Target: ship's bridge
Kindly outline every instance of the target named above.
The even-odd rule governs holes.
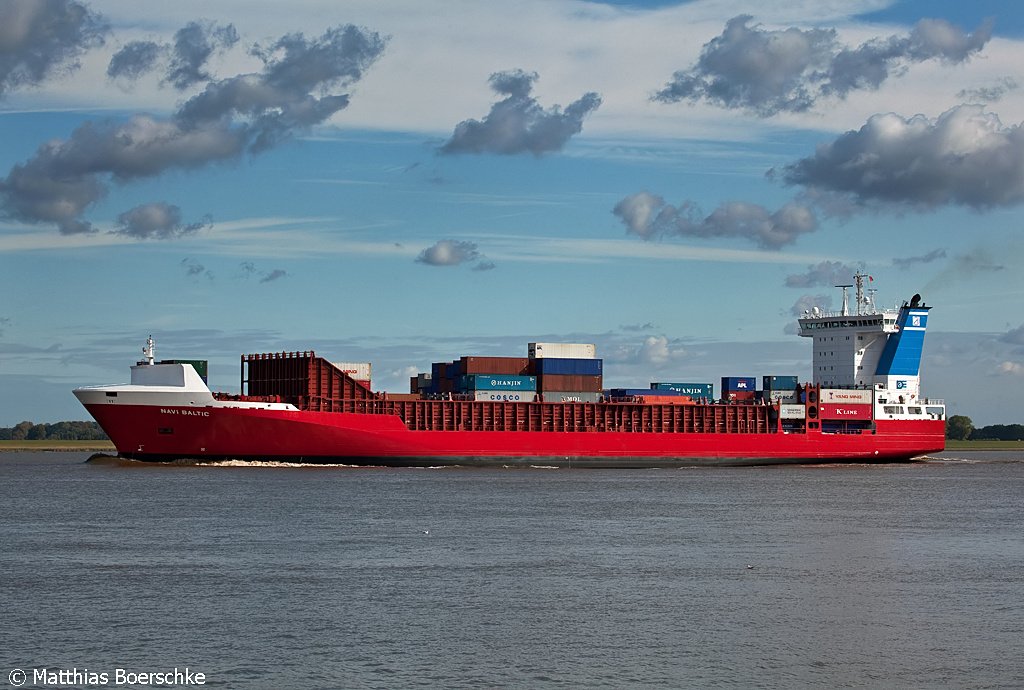
[[[874,290],[863,290],[863,280],[867,276],[858,273],[855,277],[856,287],[856,308],[851,312],[847,290],[854,285],[839,285],[843,290],[843,306],[839,312],[823,312],[817,307],[807,312],[798,320],[801,336],[813,338],[813,383],[828,387],[872,387],[876,382],[876,372],[890,334],[897,333],[898,310],[879,310],[874,303]]]

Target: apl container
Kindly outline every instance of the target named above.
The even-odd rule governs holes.
[[[730,392],[754,392],[756,388],[756,381],[754,377],[722,377],[722,388],[723,394]]]
[[[665,382],[652,382],[650,385],[652,390],[665,391],[670,391],[689,396],[693,398],[701,398],[712,399],[714,396],[714,386],[710,383],[687,383]]]
[[[576,358],[591,359],[596,358],[596,344],[568,343],[528,343],[528,350],[529,358],[538,359],[550,357],[563,358]]]

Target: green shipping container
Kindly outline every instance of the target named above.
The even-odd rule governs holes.
[[[192,366],[202,379],[204,382],[208,382],[208,360],[178,359],[174,359],[172,360],[164,360],[158,363],[161,364],[188,364]]]

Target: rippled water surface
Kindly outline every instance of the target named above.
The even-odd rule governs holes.
[[[204,672],[209,686],[270,688],[537,687],[1023,687],[1024,674],[1024,453],[962,453],[911,465],[655,470],[360,469],[341,467],[156,466],[116,462],[86,463],[83,453],[0,453],[0,683],[12,669],[40,669],[163,671],[178,668]]]

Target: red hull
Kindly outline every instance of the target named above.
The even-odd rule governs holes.
[[[396,415],[231,408],[173,408],[144,405],[87,405],[89,411],[110,436],[121,456],[138,459],[165,460],[184,458],[270,460],[371,465],[429,466],[436,465],[530,465],[635,467],[845,462],[898,462],[943,449],[945,424],[942,420],[877,420],[875,432],[832,434],[810,429],[805,433],[760,432],[756,433],[669,433],[614,431],[411,431]]]

